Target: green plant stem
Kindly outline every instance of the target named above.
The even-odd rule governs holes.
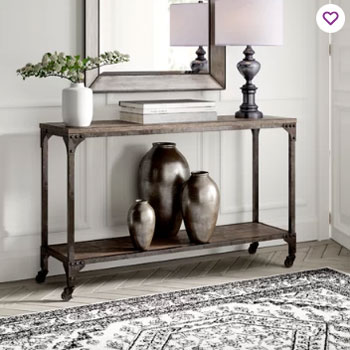
[[[78,83],[72,80],[72,79],[62,75],[58,74],[49,74],[45,76],[48,77],[57,77],[62,79],[66,79],[72,82],[73,83]]]

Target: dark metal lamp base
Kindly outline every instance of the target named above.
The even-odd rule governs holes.
[[[259,111],[243,111],[241,110],[235,113],[235,118],[239,118],[241,119],[245,118],[256,119],[263,118],[263,113]]]
[[[191,73],[194,74],[204,73],[208,73],[208,62],[206,58],[205,59],[206,52],[202,46],[199,46],[198,50],[196,51],[197,57],[191,64]]]
[[[242,86],[243,102],[239,110],[235,115],[236,118],[249,118],[256,119],[263,118],[263,113],[258,110],[258,107],[255,102],[255,96],[257,88],[252,82],[254,78],[260,70],[261,66],[259,62],[255,60],[253,56],[255,53],[251,46],[247,46],[244,52],[245,57],[242,61],[238,63],[237,67],[239,71],[246,81],[246,84]]]

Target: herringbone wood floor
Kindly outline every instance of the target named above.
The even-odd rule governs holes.
[[[32,280],[0,284],[0,317],[81,305],[117,299],[171,291],[206,285],[210,285],[258,277],[318,268],[327,267],[350,273],[350,251],[342,247],[333,241],[326,241],[299,244],[296,260],[292,269],[286,269],[283,265],[287,252],[287,245],[270,248],[260,248],[255,256],[251,256],[246,252],[238,252],[157,263],[89,272],[80,272],[73,298],[70,302],[62,302],[60,296],[65,283],[64,276],[49,277],[44,284],[38,285]]]

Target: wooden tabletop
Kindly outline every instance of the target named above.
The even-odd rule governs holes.
[[[296,118],[291,118],[273,117],[267,116],[261,119],[237,119],[233,116],[219,116],[217,121],[158,124],[150,124],[146,125],[117,120],[95,121],[88,127],[68,127],[63,123],[44,123],[40,124],[40,128],[47,131],[51,135],[63,136],[80,135],[80,137],[95,137],[118,136],[137,135],[158,134],[177,133],[194,132],[215,131],[256,129],[273,128],[294,128],[297,122]]]

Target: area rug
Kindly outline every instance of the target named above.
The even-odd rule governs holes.
[[[317,350],[350,349],[350,276],[328,269],[304,272],[212,286],[123,300],[0,319],[0,349],[108,349],[197,350],[205,349],[304,350]]]

